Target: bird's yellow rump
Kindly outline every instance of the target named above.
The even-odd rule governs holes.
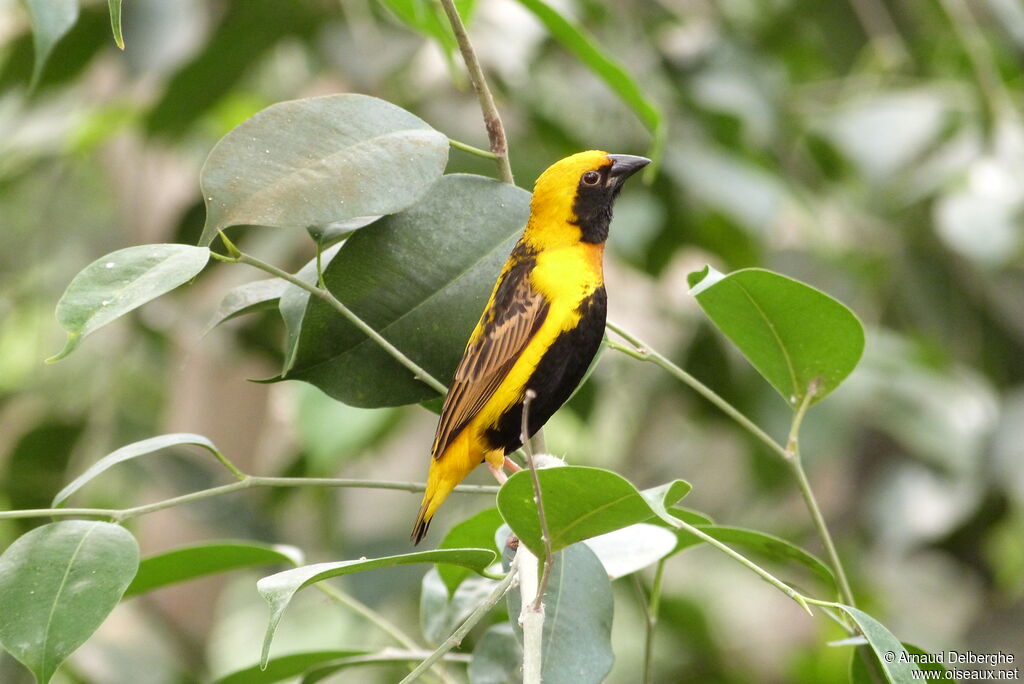
[[[524,232],[503,268],[457,368],[444,404],[433,446],[427,485],[412,535],[415,544],[423,539],[433,514],[456,485],[484,460],[499,482],[505,481],[503,468],[518,469],[505,455],[520,447],[523,400],[527,389],[536,393],[528,409],[528,431],[531,437],[574,392],[600,346],[606,318],[606,297],[603,278],[603,251],[612,214],[612,206],[625,180],[649,162],[647,158],[588,150],[563,159],[548,168],[537,180],[531,203],[531,213]]]

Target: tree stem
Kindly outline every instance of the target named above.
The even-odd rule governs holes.
[[[554,560],[550,538],[550,534],[545,511],[543,497],[528,431],[528,421],[529,411],[532,400],[536,398],[536,394],[533,390],[527,389],[524,396],[522,412],[521,437],[524,451],[531,476],[540,529],[545,551],[543,573],[534,598],[531,608],[534,612],[543,614],[543,597],[546,590]]]
[[[439,0],[450,23],[468,72],[470,80],[478,97],[492,152],[495,156],[501,178],[506,183],[513,184],[514,180],[509,161],[507,139],[502,122],[474,49],[453,0]]]
[[[410,684],[415,681],[438,660],[451,650],[460,644],[465,635],[492,609],[511,587],[517,573],[513,565],[503,579],[495,587],[491,594],[481,602],[452,635],[447,639],[409,674],[399,684]]]

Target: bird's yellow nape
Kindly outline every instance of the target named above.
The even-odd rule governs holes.
[[[556,162],[543,172],[536,181],[531,204],[531,214],[525,238],[536,246],[549,245],[559,242],[574,242],[580,239],[579,229],[570,223],[574,218],[573,206],[581,177],[588,171],[593,171],[612,164],[606,151],[590,150],[571,155]]]

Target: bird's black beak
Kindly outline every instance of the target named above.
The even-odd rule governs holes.
[[[612,166],[608,173],[608,185],[612,184],[621,185],[629,177],[650,163],[650,159],[639,156],[620,154],[609,154],[608,159],[612,161]]]

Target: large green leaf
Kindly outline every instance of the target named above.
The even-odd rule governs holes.
[[[812,554],[786,540],[776,536],[750,529],[709,524],[697,524],[696,527],[718,541],[734,546],[742,546],[755,551],[760,555],[780,563],[796,563],[807,568],[831,590],[836,590],[836,581],[832,570],[823,562]],[[702,539],[685,530],[677,530],[678,543],[673,552],[703,543]]]
[[[34,88],[38,82],[48,58],[55,45],[74,25],[78,18],[79,10],[78,0],[25,0],[32,25],[35,58],[30,88]]]
[[[207,210],[207,218],[200,244],[208,244],[220,229],[239,224],[303,228],[359,217],[395,213],[415,203],[441,177],[448,158],[448,139],[416,116],[384,100],[357,94],[340,94],[284,102],[267,107],[231,131],[211,151],[203,167],[200,180]]]
[[[268,662],[270,646],[284,612],[294,595],[303,588],[322,580],[353,573],[393,566],[420,563],[445,563],[461,565],[480,571],[486,568],[495,558],[495,552],[483,549],[452,549],[421,552],[378,558],[314,564],[280,572],[258,580],[257,589],[270,606],[271,613],[261,655],[261,665]]]
[[[95,261],[75,276],[58,302],[56,309],[57,320],[68,333],[68,339],[63,350],[46,361],[53,362],[62,359],[73,351],[85,336],[151,300],[185,283],[202,271],[209,258],[209,250],[204,247],[176,244],[149,244],[118,250]]]
[[[446,566],[437,566],[426,573],[421,583],[420,606],[419,614],[421,631],[428,644],[439,644],[449,637],[482,602],[494,591],[497,581],[478,576],[470,578],[461,583],[452,596],[438,574],[438,569]]]
[[[0,557],[0,645],[32,671],[40,684],[48,682],[59,665],[91,636],[116,605],[135,574],[139,563],[138,547],[132,535],[119,525],[104,522],[64,521],[37,528],[17,539]]]
[[[58,507],[83,486],[113,466],[169,447],[191,445],[198,446],[219,457],[220,453],[214,444],[204,436],[190,433],[172,433],[138,441],[120,448],[103,457],[91,466],[82,474],[62,489],[53,499],[52,506]]]
[[[902,641],[900,651],[895,651],[891,657],[895,660],[902,659],[907,662],[914,662],[919,669],[924,672],[933,673],[928,679],[932,681],[950,681],[957,682],[962,681],[955,676],[955,671],[951,672],[939,662],[935,662],[942,654],[931,654],[918,647]],[[861,656],[860,650],[868,649],[868,658],[874,661],[875,655],[870,646],[863,646],[855,649],[851,658],[850,675],[850,684],[874,684],[877,680],[877,676]],[[880,664],[873,662],[878,672],[882,672]],[[885,654],[882,659],[888,659],[889,655]]]
[[[246,567],[282,564],[296,566],[303,561],[302,552],[293,547],[250,542],[225,541],[199,544],[175,549],[142,559],[134,579],[124,594],[126,598],[151,591],[159,588],[209,575]]]
[[[121,50],[125,50],[125,46],[122,33],[121,18],[121,8],[122,0],[108,0],[108,7],[110,15],[111,25],[113,36],[116,44]]]
[[[510,623],[505,622],[490,626],[476,645],[468,670],[470,684],[520,684],[522,680],[522,647]]]
[[[921,680],[920,675],[920,669],[917,664],[905,658],[901,658],[900,654],[905,653],[902,645],[896,637],[883,625],[867,613],[847,605],[836,603],[830,605],[847,613],[856,623],[875,655],[882,670],[888,681],[894,684],[903,684]]]
[[[603,681],[611,668],[614,658],[610,643],[613,608],[611,583],[601,562],[585,544],[575,544],[554,555],[554,565],[544,597],[544,619],[542,643],[542,682],[571,682],[575,684],[597,683]],[[523,633],[519,623],[521,607],[521,596],[517,586],[509,592],[507,601],[510,621],[521,643]]]
[[[573,24],[543,0],[518,0],[521,4],[536,16],[545,26],[552,36],[601,79],[633,110],[654,136],[649,154],[653,162],[645,173],[648,178],[654,173],[659,162],[664,140],[664,131],[661,111],[643,92],[638,83],[621,66],[605,53],[585,31]]]
[[[474,175],[444,176],[421,202],[403,212],[361,229],[346,241],[325,271],[326,286],[352,311],[423,368],[445,383],[451,377],[500,271],[528,217],[530,194],[513,186]],[[305,380],[349,405],[368,407],[414,403],[433,398],[437,394],[328,305],[316,298],[308,301],[294,362],[284,378]]]
[[[595,554],[601,562],[610,578],[615,579],[629,575],[657,562],[673,552],[677,546],[677,535],[663,527],[646,523],[638,523],[600,535],[588,538],[584,542]]]
[[[310,292],[287,282],[287,286],[281,296],[278,304],[279,310],[286,327],[287,335],[282,374],[287,373],[294,363],[297,352],[302,331],[304,317],[311,297]],[[317,284],[317,262],[315,258],[305,264],[295,275],[300,280],[309,284]],[[326,269],[337,254],[342,245],[335,245],[321,252],[320,257],[321,268]]]
[[[442,549],[453,548],[477,548],[492,549],[497,553],[498,549],[494,539],[496,530],[502,525],[503,520],[497,508],[489,508],[457,524],[450,529],[438,547]],[[450,597],[454,594],[460,583],[473,572],[469,569],[453,565],[440,565],[437,569]]]
[[[329,651],[312,651],[289,654],[270,659],[264,667],[256,665],[233,672],[217,680],[213,684],[269,684],[292,679],[305,673],[315,666],[336,660],[366,655],[370,651],[360,650],[331,650]]]
[[[819,401],[839,385],[857,365],[864,350],[864,330],[856,316],[842,303],[799,281],[762,269],[744,269],[724,275],[707,266],[703,271],[689,274],[691,292],[710,319],[740,350],[752,364],[792,406],[802,402],[813,382],[818,383],[812,402]]]
[[[598,468],[575,466],[542,469],[538,473],[553,553],[579,541],[614,531],[659,516],[667,515],[664,508],[675,503],[689,491],[691,485],[681,480],[642,492],[616,473]],[[530,473],[525,470],[510,477],[499,491],[497,498],[498,508],[506,522],[525,545],[542,560],[545,556]]]
[[[290,287],[294,287],[284,280],[276,277],[246,283],[233,288],[226,293],[208,323],[204,332],[207,333],[215,327],[236,317],[260,310],[276,308],[283,293]]]

